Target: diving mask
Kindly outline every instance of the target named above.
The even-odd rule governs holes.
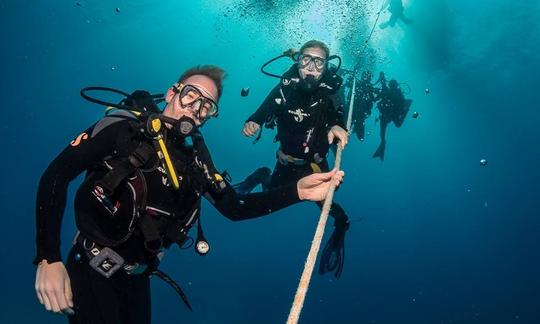
[[[197,119],[203,123],[210,118],[217,117],[219,109],[217,103],[212,99],[204,95],[201,90],[194,86],[189,84],[184,85],[182,84],[175,84],[173,87],[174,91],[178,94],[179,105],[183,108],[189,108],[195,111]]]
[[[313,67],[319,72],[322,72],[326,64],[326,59],[320,57],[314,56],[307,54],[300,54],[298,57],[298,61],[300,68],[305,68],[309,69]]]

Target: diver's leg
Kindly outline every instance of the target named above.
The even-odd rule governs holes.
[[[343,208],[337,203],[333,202],[330,209],[329,214],[334,220],[334,230],[326,243],[321,254],[319,266],[319,273],[322,274],[329,272],[334,272],[334,276],[339,279],[343,270],[345,254],[344,241],[345,243],[345,234],[349,227],[349,220]],[[326,159],[320,166],[322,172],[327,172],[329,168]],[[323,202],[316,202],[321,210],[323,206]]]
[[[330,209],[329,216],[331,216],[334,220],[334,224],[335,226],[348,224],[349,220],[348,216],[344,210],[338,203],[334,202],[333,202]],[[318,207],[322,210],[324,202],[317,202]]]
[[[387,126],[389,122],[389,120],[383,115],[382,114],[380,121],[380,135],[381,143],[384,142],[385,142],[385,137]]]
[[[150,278],[146,275],[143,274],[139,275],[129,275],[125,274],[128,288],[126,291],[126,301],[124,304],[125,308],[124,309],[126,316],[126,323],[142,324],[151,323],[151,309]]]
[[[332,204],[329,215],[333,217],[335,221],[336,222],[343,223],[348,222],[348,218],[343,209],[340,205],[336,203],[332,203]],[[324,159],[318,166],[321,172],[326,172],[330,171],[327,159]],[[317,206],[318,205],[321,210],[324,202],[317,202]],[[310,174],[317,173],[318,170],[314,170],[312,167]]]
[[[251,174],[243,181],[239,183],[233,185],[233,187],[237,193],[242,194],[247,194],[251,192],[257,185],[261,184],[264,190],[268,185],[270,180],[271,170],[266,167],[261,167],[256,170]]]
[[[381,161],[384,161],[384,157],[386,142],[385,137],[387,125],[388,125],[389,121],[384,115],[381,116],[380,125],[380,133],[381,141],[377,149],[373,155],[373,158],[380,158]]]
[[[294,182],[298,181],[302,176],[297,173],[297,167],[291,164],[284,165],[277,161],[269,182],[269,188],[274,188],[278,187]]]
[[[70,251],[66,264],[66,267],[70,280],[73,295],[74,315],[68,316],[68,321],[72,324],[95,323],[99,323],[104,322],[102,311],[98,306],[98,296],[95,296],[92,287],[90,280],[90,272],[95,270],[91,269],[86,258],[84,257],[77,261],[76,255],[84,256],[84,250],[74,247]]]
[[[127,287],[123,287],[122,282],[118,278],[119,272],[110,278],[106,278],[90,267],[89,263],[84,250],[78,244],[72,248],[66,263],[66,267],[70,278],[73,295],[74,311],[74,315],[68,317],[69,323],[74,324],[100,324],[98,323],[108,324],[121,323],[126,322],[121,312],[122,304],[122,293],[128,293]]]
[[[408,113],[410,108],[411,102],[410,100],[405,100],[405,101],[402,107],[399,115],[394,119],[394,123],[397,128],[401,127]]]

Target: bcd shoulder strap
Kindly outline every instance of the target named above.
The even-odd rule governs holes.
[[[96,136],[100,132],[107,127],[113,124],[121,121],[128,120],[136,122],[140,122],[138,118],[133,112],[126,110],[118,109],[108,114],[100,120],[97,123],[94,127],[92,131],[91,138]]]

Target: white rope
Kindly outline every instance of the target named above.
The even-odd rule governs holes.
[[[294,324],[298,323],[299,318],[307,292],[312,274],[323,237],[325,228],[332,202],[335,189],[335,185],[332,183],[326,196],[317,227],[305,265],[288,318],[287,324]],[[352,115],[354,100],[356,78],[353,78],[353,83],[349,110],[347,122],[347,129],[350,129],[352,121]],[[341,162],[342,148],[338,146],[337,153],[336,151],[335,167],[339,170]]]
[[[378,12],[376,17],[375,22],[374,22],[369,35],[366,39],[364,43],[364,45],[361,51],[360,50],[360,55],[361,57],[364,53],[364,52],[368,45],[369,41],[371,38],[375,30],[377,24],[379,20],[381,14],[384,10],[386,6],[386,1],[385,1]],[[355,65],[353,69],[354,72],[356,73],[360,65],[360,61],[358,61]]]

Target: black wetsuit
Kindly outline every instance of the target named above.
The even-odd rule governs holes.
[[[37,196],[37,254],[33,263],[46,259],[49,263],[61,261],[60,248],[60,230],[69,182],[86,170],[86,179],[79,188],[75,201],[75,211],[78,228],[84,237],[93,238],[89,242],[105,245],[100,239],[126,232],[124,217],[133,206],[131,196],[125,194],[129,191],[127,184],[119,186],[115,193],[119,199],[119,214],[110,215],[90,192],[96,180],[106,173],[103,162],[111,163],[128,157],[140,145],[147,145],[135,122],[123,120],[111,124],[96,133],[96,124],[77,137],[48,167],[41,179]],[[170,185],[166,175],[157,160],[149,161],[142,171],[147,190],[146,208],[138,222],[147,221],[155,223],[161,244],[165,248],[174,242],[171,237],[180,237],[185,234],[196,220],[193,216],[200,205],[200,200],[203,195],[226,217],[235,221],[257,217],[285,207],[299,201],[295,184],[291,183],[277,190],[239,196],[228,183],[219,192],[208,182],[197,165],[194,151],[187,146],[181,138],[175,138],[169,134],[166,143],[180,180],[180,189],[176,190]],[[75,315],[69,317],[70,323],[150,323],[150,302],[149,279],[147,275],[129,275],[121,269],[107,279],[89,266],[85,251],[80,244],[74,244],[66,263],[72,286]],[[129,263],[155,264],[157,250],[151,251],[144,246],[148,241],[143,232],[136,227],[131,236],[121,243],[115,242],[113,249]]]
[[[379,94],[375,99],[379,101],[377,107],[380,113],[380,135],[381,141],[376,151],[373,156],[375,158],[379,158],[384,161],[384,157],[386,142],[386,130],[389,123],[393,122],[396,127],[401,127],[409,110],[410,100],[405,99],[403,92],[398,88],[394,88],[388,87],[384,81],[382,81],[382,88]]]
[[[329,148],[327,136],[329,129],[336,125],[345,128],[343,117],[343,112],[339,103],[337,92],[341,84],[341,78],[334,74],[327,73],[323,77],[318,88],[313,92],[307,92],[302,89],[297,82],[289,80],[298,77],[297,65],[294,66],[287,72],[283,81],[273,89],[255,113],[247,119],[261,125],[272,120],[277,126],[276,140],[280,142],[280,151],[285,155],[301,161],[297,163],[281,163],[279,157],[270,180],[269,189],[294,183],[304,176],[317,172],[325,172],[329,170],[326,158]],[[348,221],[346,214],[338,204],[334,203],[330,214],[336,219],[343,223]]]
[[[380,100],[377,105],[381,116],[381,125],[383,124],[386,126],[389,122],[393,121],[396,127],[400,127],[404,120],[405,115],[407,111],[405,107],[405,98],[402,91],[398,88],[390,88],[384,85],[380,93],[375,100]],[[384,139],[382,132],[381,133],[381,138]]]

